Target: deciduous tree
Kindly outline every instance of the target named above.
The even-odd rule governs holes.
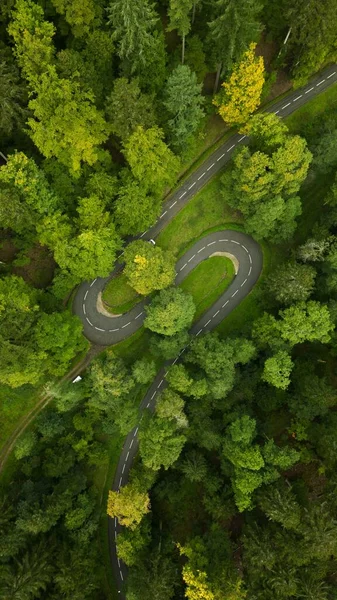
[[[161,194],[166,186],[171,185],[176,174],[179,168],[179,160],[168,147],[163,140],[164,135],[162,130],[155,126],[146,130],[139,125],[134,132],[128,139],[124,145],[124,153],[133,174],[135,178],[151,190]]]
[[[140,88],[138,78],[129,79],[122,77],[115,80],[112,92],[106,100],[105,110],[112,132],[125,142],[135,130],[137,126],[141,126],[145,129],[151,128],[155,125],[157,120],[155,112],[153,99],[150,95],[142,93]]]
[[[306,301],[313,291],[315,281],[316,273],[315,269],[308,265],[303,265],[296,262],[289,262],[280,267],[268,277],[266,286],[269,292],[275,297],[278,302],[285,304],[291,304],[302,300]]]
[[[116,517],[122,525],[131,529],[131,530],[135,530],[146,513],[147,514],[150,510],[150,500],[148,494],[140,490],[136,485],[129,483],[118,491],[109,491],[107,510],[108,515],[112,518]]]
[[[264,68],[263,57],[255,57],[255,50],[256,44],[251,44],[249,49],[244,54],[241,61],[234,69],[228,81],[222,84],[223,90],[214,98],[213,102],[218,108],[218,112],[225,122],[232,125],[241,125],[246,123],[252,113],[256,110],[259,105],[264,81]]]
[[[280,350],[273,356],[265,361],[264,368],[262,375],[263,380],[277,388],[285,389],[289,386],[290,382],[290,374],[293,367],[293,363],[289,354],[285,351]]]
[[[147,315],[144,322],[144,326],[157,333],[171,336],[186,328],[190,327],[195,313],[195,305],[192,296],[179,288],[173,287],[160,291],[145,309]]]
[[[171,284],[175,276],[175,268],[174,270],[175,258],[171,252],[165,252],[158,246],[153,247],[151,244],[139,240],[131,243],[126,248],[124,253],[125,265],[124,272],[128,279],[130,285],[140,294],[146,295],[156,289],[161,289]]]

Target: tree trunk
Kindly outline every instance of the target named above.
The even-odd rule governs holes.
[[[192,17],[192,24],[193,24],[195,20],[196,6],[196,0],[195,0],[193,4]]]
[[[214,95],[218,90],[219,83],[221,70],[222,66],[222,63],[218,63],[216,77],[214,88]]]
[[[182,65],[184,64],[185,54],[185,34],[183,34],[182,39]]]

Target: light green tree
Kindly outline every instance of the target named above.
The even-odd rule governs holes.
[[[174,270],[175,258],[172,252],[164,251],[158,246],[153,247],[150,243],[139,240],[133,242],[126,247],[124,254],[125,265],[124,272],[131,286],[140,294],[146,295],[154,290],[158,290],[168,286],[173,282],[175,275],[175,268]]]
[[[173,287],[161,291],[151,302],[145,309],[147,315],[144,322],[144,326],[153,331],[162,334],[171,336],[186,328],[190,327],[195,313],[195,304],[191,295],[184,292],[179,288]]]
[[[129,483],[123,487],[118,491],[109,491],[107,510],[108,515],[112,518],[116,517],[122,525],[133,530],[135,530],[144,516],[150,511],[150,500],[148,494],[140,490],[135,484]]]
[[[118,191],[117,199],[114,204],[114,215],[120,231],[123,236],[129,234],[134,235],[146,230],[155,223],[159,215],[161,208],[161,197],[157,194],[151,193],[143,183],[136,180],[131,175],[124,177]]]
[[[165,186],[171,185],[179,169],[179,160],[168,147],[163,140],[164,134],[162,130],[156,126],[146,130],[139,125],[133,133],[124,144],[124,154],[130,166],[132,173],[136,179],[151,190],[158,193],[158,195],[163,193]]]
[[[44,20],[44,13],[42,8],[32,0],[17,0],[13,13],[13,17],[8,27],[9,34],[13,37],[15,44],[15,53],[24,76],[34,88],[42,74],[46,72],[52,63],[54,56],[54,47],[52,41],[55,31],[54,24]]]
[[[108,128],[102,114],[95,108],[93,94],[83,93],[77,82],[58,78],[55,68],[50,67],[48,72],[42,75],[39,82],[35,87],[36,97],[29,102],[29,107],[33,112],[34,118],[28,119],[31,137],[37,147],[46,158],[55,157],[75,176],[79,176],[82,162],[92,165],[98,160],[98,147],[108,138]]]
[[[99,4],[92,0],[52,0],[52,3],[58,13],[64,15],[65,19],[70,26],[73,34],[76,37],[82,37],[88,34],[95,18],[98,17],[98,12]]]
[[[290,382],[290,377],[289,377],[293,367],[293,363],[289,354],[285,351],[280,350],[273,356],[265,361],[264,368],[262,375],[263,380],[277,388],[285,389],[289,386]]]

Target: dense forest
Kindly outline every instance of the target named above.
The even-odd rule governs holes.
[[[230,600],[337,599],[337,420],[335,416],[337,347],[337,90],[326,103],[294,124],[255,110],[289,89],[306,83],[312,74],[337,59],[337,0],[157,0],[1,0],[0,17],[0,451],[17,424],[43,393],[51,399],[15,444],[14,455],[3,470],[0,494],[0,596],[6,600],[101,600],[115,597],[105,545],[106,512],[125,526],[117,541],[119,556],[129,568],[126,600]],[[174,285],[177,247],[133,239],[158,220],[164,198],[189,168],[233,127],[250,136],[250,144],[241,148],[218,180],[218,199],[223,211],[222,228],[234,222],[262,244],[266,266],[244,318],[231,327],[193,338],[188,332],[198,310],[192,294]],[[79,318],[72,313],[72,299],[80,282],[109,275],[123,247],[127,285],[138,298],[150,295],[143,331],[134,346],[101,350],[75,385],[64,377],[90,350]],[[168,385],[159,396],[154,415],[145,410],[139,429],[139,452],[127,484],[118,492],[107,493],[124,436],[139,422],[139,403],[163,361],[175,358],[186,345],[188,349],[167,374]]]

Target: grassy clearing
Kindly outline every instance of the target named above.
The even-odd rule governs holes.
[[[196,306],[196,311],[194,321],[197,321],[207,308],[213,304],[216,300],[227,288],[233,279],[234,275],[234,266],[231,260],[226,257],[217,256],[208,259],[200,263],[186,278],[179,287],[192,295]]]
[[[220,180],[222,172],[213,178],[210,183],[201,190],[178,214],[174,219],[160,234],[157,239],[157,243],[164,249],[169,249],[175,251],[178,255],[187,245],[190,241],[195,240],[214,227],[218,227],[227,223],[240,223],[242,220],[236,211],[233,210],[226,205],[220,193],[221,185]]]
[[[39,390],[29,385],[14,389],[2,384],[0,387],[0,448],[1,448],[17,426],[19,420],[29,413],[36,403]]]
[[[306,126],[308,122],[320,114],[332,109],[335,105],[337,108],[337,82],[324,92],[314,98],[309,102],[291,115],[285,118],[287,126],[292,133],[300,133]]]
[[[104,289],[102,296],[103,299],[106,304],[107,309],[114,313],[118,314],[126,312],[132,308],[142,297],[129,285],[125,274],[121,273],[110,280]]]

